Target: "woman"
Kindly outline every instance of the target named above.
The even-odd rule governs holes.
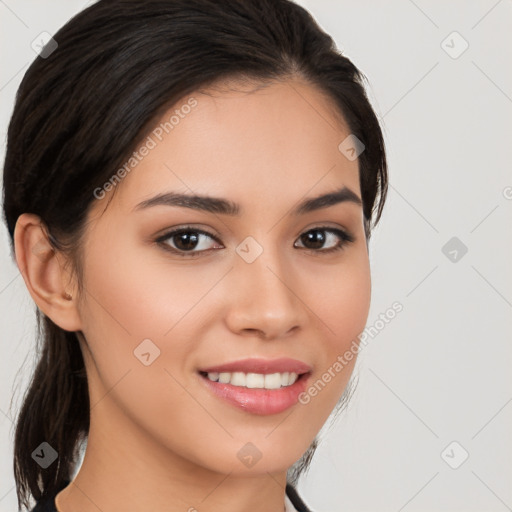
[[[16,423],[14,468],[20,510],[36,500],[35,511],[238,511],[266,512],[310,510],[294,488],[299,476],[308,467],[323,423],[344,402],[356,357],[339,360],[355,343],[367,320],[371,290],[368,244],[371,230],[381,216],[387,189],[387,170],[382,132],[363,88],[363,76],[304,9],[287,0],[107,0],[101,0],[73,18],[57,32],[23,77],[10,124],[4,171],[4,213],[16,261],[36,306],[41,330],[41,354]],[[83,463],[77,468],[80,446],[87,441]]]

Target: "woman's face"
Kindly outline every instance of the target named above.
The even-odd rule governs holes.
[[[84,249],[84,294],[78,306],[91,396],[91,430],[109,439],[109,446],[130,446],[140,457],[157,458],[163,465],[177,461],[220,473],[260,474],[285,470],[305,452],[338,401],[351,375],[355,358],[340,370],[336,363],[365,327],[370,303],[370,271],[364,228],[357,160],[347,158],[338,147],[350,133],[334,114],[333,104],[311,86],[291,80],[255,90],[219,90],[189,95],[163,116],[162,123],[142,143],[110,203],[103,213],[109,196],[95,200],[87,226]],[[291,387],[262,391],[265,380],[270,387],[287,383],[285,375],[264,376],[294,369],[287,362],[277,367],[242,366],[235,362],[252,358],[271,361],[289,357],[310,370]],[[210,196],[236,204],[239,212],[235,215],[215,205],[208,211],[198,208],[199,201],[180,206],[150,199],[163,194]],[[230,363],[244,373],[257,373],[244,382],[215,383],[199,371]],[[348,188],[338,202],[321,201],[296,211],[304,201]],[[298,401],[296,397],[320,379],[317,395]],[[164,238],[171,230],[188,227],[182,235]],[[345,241],[343,231],[353,240]]]

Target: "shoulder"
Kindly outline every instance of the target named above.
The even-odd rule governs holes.
[[[297,510],[297,512],[313,512],[305,503],[299,495],[295,487],[292,484],[288,483],[286,485],[286,494],[294,506]]]

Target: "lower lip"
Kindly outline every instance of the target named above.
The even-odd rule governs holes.
[[[308,373],[300,376],[294,384],[276,389],[249,388],[216,382],[212,381],[202,374],[199,374],[200,378],[215,395],[243,410],[254,414],[265,415],[277,414],[286,410],[296,404],[301,393],[305,391],[310,374]]]

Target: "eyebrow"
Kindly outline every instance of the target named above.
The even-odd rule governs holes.
[[[210,213],[237,216],[241,215],[242,209],[240,205],[227,199],[201,195],[194,195],[171,192],[162,193],[141,202],[135,206],[134,210],[141,210],[160,205],[181,207],[204,211]],[[349,188],[345,186],[339,190],[304,200],[293,209],[291,213],[294,216],[302,215],[314,211],[326,208],[337,204],[347,202],[362,206],[362,200]]]

